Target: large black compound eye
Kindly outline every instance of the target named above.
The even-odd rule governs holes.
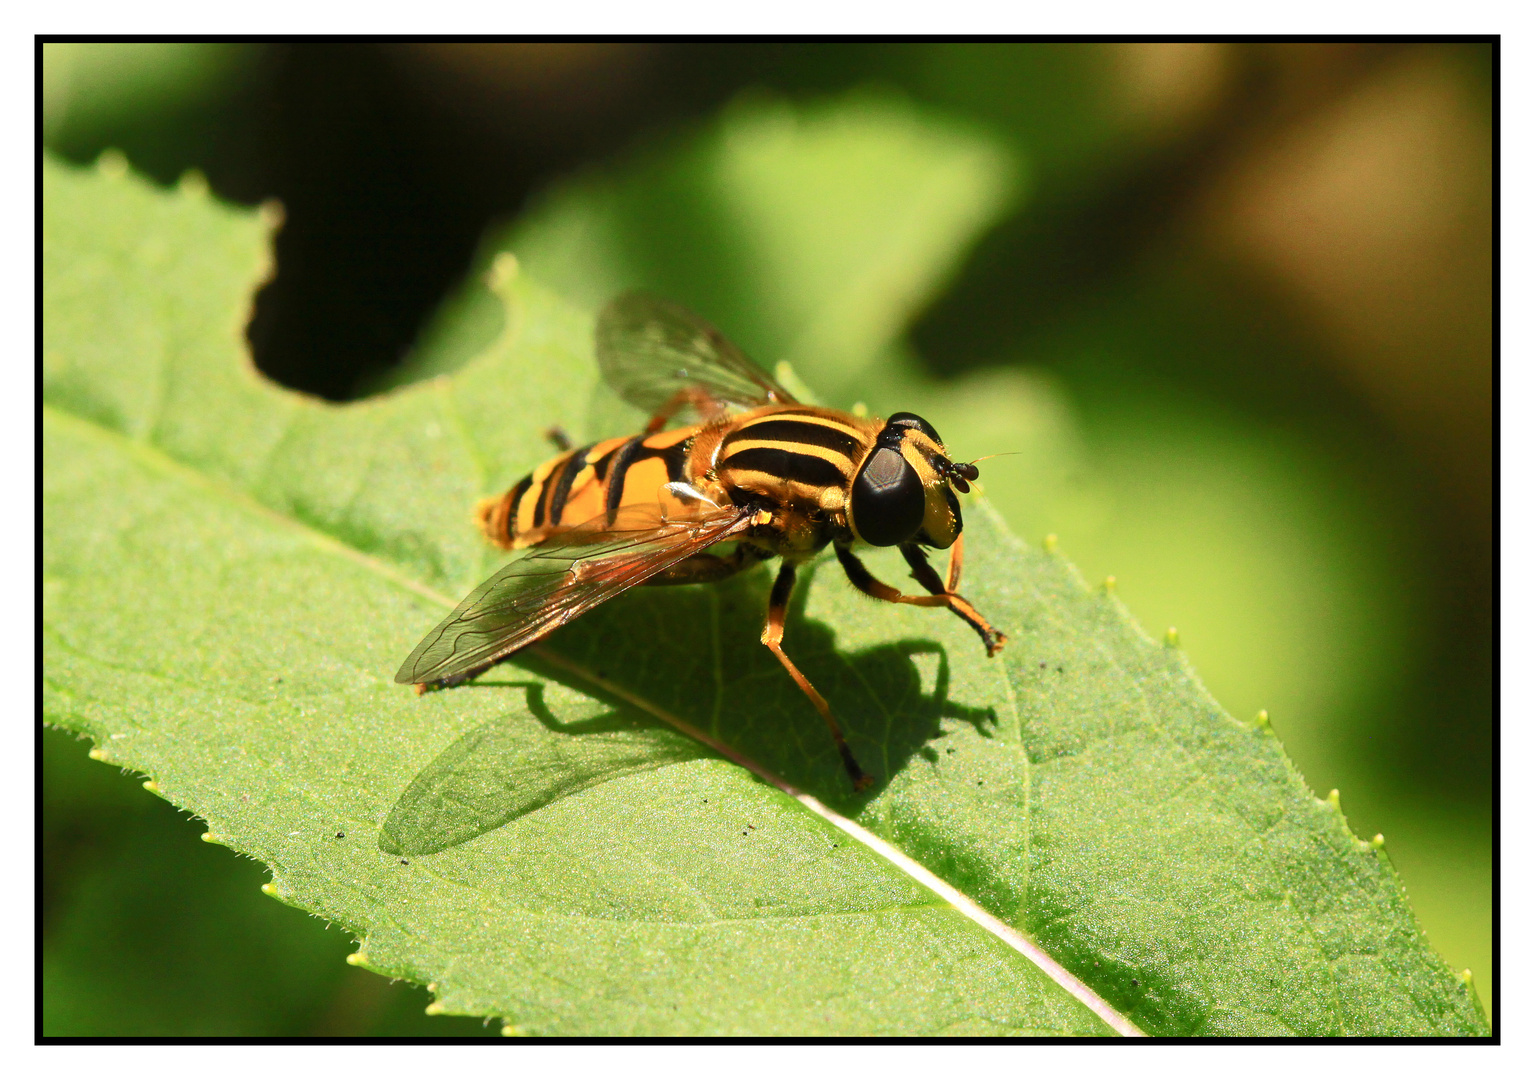
[[[891,546],[910,540],[922,526],[925,512],[925,494],[921,478],[897,448],[879,447],[869,457],[853,482],[850,507],[853,529],[862,540],[876,546]]]
[[[925,434],[937,444],[942,445],[942,441],[935,430],[927,421],[913,413],[905,412],[899,412],[890,416],[886,422],[885,430],[889,431],[893,428],[915,428]]]

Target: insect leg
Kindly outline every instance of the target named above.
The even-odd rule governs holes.
[[[925,596],[909,596],[878,580],[851,551],[841,547],[835,549],[838,558],[851,582],[866,594],[885,601],[928,607],[947,607],[969,624],[981,637],[989,656],[995,655],[1006,642],[1006,637],[998,631],[964,598],[946,590],[943,582],[926,560],[925,554],[916,545],[901,545],[901,549],[913,571],[913,576],[933,595]]]
[[[945,591],[952,594],[958,589],[963,561],[964,544],[963,533],[959,533],[950,549],[946,587]]]
[[[795,565],[786,561],[782,565],[772,589],[766,623],[761,640],[775,655],[826,721],[855,790],[863,790],[872,783],[872,778],[863,771],[852,754],[843,734],[826,701],[786,655],[781,646],[788,603],[794,585],[796,573]]]
[[[962,560],[962,551],[956,539],[956,552],[951,557],[949,572],[950,583],[946,585],[929,563],[925,552],[915,544],[901,544],[900,550],[911,568],[914,579],[932,594],[932,599],[940,600],[973,628],[980,636],[990,657],[998,653],[1006,642],[1006,636],[996,629],[963,597],[952,591],[953,584],[957,582],[959,571],[957,564]],[[916,602],[910,598],[901,602]]]
[[[720,411],[720,405],[697,387],[684,387],[672,395],[652,416],[643,432],[647,436],[660,432],[675,414],[690,405],[705,419],[711,418]]]
[[[951,590],[938,575],[927,560],[925,552],[915,545],[901,545],[900,550],[911,568],[913,578],[933,595],[938,596],[948,595]]]
[[[861,560],[848,549],[838,546],[834,549],[838,559],[852,584],[866,594],[883,601],[927,607],[949,607],[948,598],[930,567],[926,567],[928,573],[939,586],[938,595],[922,596],[912,596],[903,594],[897,589],[882,582],[873,576]]]
[[[545,430],[544,436],[560,452],[565,452],[571,450],[573,444],[569,436],[560,425],[554,425]]]

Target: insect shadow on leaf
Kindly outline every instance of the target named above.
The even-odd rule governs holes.
[[[868,758],[875,785],[857,796],[845,792],[834,758],[815,737],[814,715],[790,700],[790,709],[799,717],[805,751],[813,751],[814,770],[786,765],[786,777],[824,795],[831,804],[849,808],[861,806],[872,798],[923,749],[942,736],[944,719],[972,725],[982,735],[997,725],[995,708],[969,706],[950,698],[950,666],[947,647],[928,637],[894,639],[854,653],[838,649],[833,625],[807,617],[806,611],[819,570],[835,565],[824,559],[807,567],[807,586],[791,604],[787,637],[804,656],[803,667],[824,690],[834,707],[846,713],[850,742]],[[771,661],[744,647],[751,634],[750,620],[726,617],[720,619],[722,630],[733,631],[743,639],[738,653],[763,681],[774,679]],[[777,743],[771,721],[740,733],[740,747]],[[917,662],[918,657],[935,657],[929,690],[924,691],[924,672]],[[833,580],[829,587],[846,589],[846,584]],[[865,610],[882,611],[870,604]],[[746,604],[761,602],[749,597]]]
[[[823,723],[757,638],[771,575],[761,569],[715,585],[650,590],[625,596],[550,636],[549,647],[591,671],[622,671],[624,685],[637,696],[698,727],[794,785],[844,809],[862,806],[931,741],[943,735],[943,720],[958,720],[985,734],[996,725],[996,711],[949,700],[950,667],[946,648],[932,639],[903,637],[852,654],[838,650],[833,627],[806,616],[807,587],[790,603],[786,636],[804,669],[842,718],[855,751],[874,777],[873,787],[857,795],[849,791],[839,758],[825,738]],[[633,707],[571,677],[568,672],[528,656],[526,667],[612,704],[619,714]],[[924,656],[937,658],[931,668],[916,661]]]
[[[893,775],[941,734],[944,718],[970,724],[983,733],[996,722],[995,709],[970,707],[949,699],[950,670],[946,649],[930,639],[900,639],[849,655],[836,650],[832,628],[805,616],[803,598],[790,608],[789,633],[803,652],[805,665],[847,719],[849,736],[869,760],[876,784],[858,795],[848,794],[840,763],[825,744],[818,716],[787,686],[777,662],[757,641],[755,622],[745,613],[761,609],[765,573],[720,586],[657,590],[626,597],[551,636],[550,646],[573,659],[622,665],[636,694],[702,727],[797,786],[826,795],[834,804],[853,811],[878,793]],[[609,712],[564,722],[547,706],[544,683],[486,675],[463,689],[502,692],[521,688],[534,726],[523,713],[509,713],[464,733],[421,770],[393,806],[380,832],[379,848],[394,855],[424,855],[460,845],[575,793],[618,778],[714,755],[710,750],[558,668],[525,654],[514,659],[519,666],[569,685],[612,707]],[[916,657],[936,656],[931,690],[925,692]],[[654,627],[643,635],[644,665],[623,664],[636,645],[636,627]]]
[[[524,689],[528,711],[542,723],[534,725],[517,712],[484,723],[461,736],[420,771],[393,806],[381,829],[378,844],[383,851],[397,855],[424,855],[462,844],[578,791],[614,779],[709,755],[708,749],[663,727],[639,725],[618,711],[564,725],[545,704],[543,683],[487,680],[477,686]]]

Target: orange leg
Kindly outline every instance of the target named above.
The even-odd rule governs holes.
[[[950,551],[946,587],[946,592],[954,594],[957,590],[960,578],[963,560],[964,544],[962,532],[955,539]]]
[[[973,628],[981,638],[989,656],[994,656],[1006,642],[1006,636],[994,628],[966,599],[949,589],[927,561],[925,553],[918,546],[902,544],[900,549],[911,567],[914,578],[932,595],[924,596],[909,596],[878,580],[851,551],[840,547],[836,548],[837,556],[851,582],[866,594],[885,601],[928,607],[947,607]],[[958,571],[951,558],[950,579],[957,579]]]
[[[861,791],[872,783],[872,778],[863,771],[852,754],[843,734],[826,701],[786,655],[781,646],[788,603],[795,580],[796,570],[792,563],[784,562],[775,581],[771,594],[766,624],[760,640],[771,650],[826,721],[855,790]]]
[[[702,418],[708,419],[719,412],[720,406],[715,400],[696,387],[685,387],[672,395],[650,419],[643,433],[647,436],[660,432],[675,414],[689,406],[693,406]]]

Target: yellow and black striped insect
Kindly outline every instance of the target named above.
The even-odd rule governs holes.
[[[458,685],[634,585],[716,582],[773,556],[782,558],[761,638],[823,717],[856,789],[869,785],[827,703],[783,651],[784,620],[798,567],[830,543],[853,586],[882,601],[948,608],[975,629],[992,656],[1006,639],[957,591],[962,560],[962,517],[957,497],[978,474],[974,464],[953,462],[933,426],[911,412],[880,420],[798,403],[708,323],[675,304],[633,292],[611,302],[599,317],[595,346],[603,377],[624,399],[652,415],[644,433],[566,450],[478,509],[482,528],[492,543],[524,553],[476,589],[412,651],[395,678],[423,689]],[[899,549],[928,595],[909,596],[875,578],[852,550],[858,543]],[[927,560],[926,549],[950,549],[947,578],[941,578]],[[663,430],[676,417],[694,421],[688,426]]]

